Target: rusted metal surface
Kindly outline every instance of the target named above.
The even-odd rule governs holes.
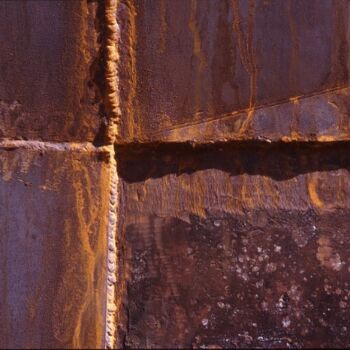
[[[251,115],[249,111],[240,111],[209,118],[205,121],[193,121],[161,130],[151,137],[158,142],[189,142],[201,144],[217,142],[251,140],[282,141],[286,142],[297,141],[315,141],[324,142],[350,140],[350,92],[349,87],[325,93],[312,95],[275,105],[257,107]]]
[[[349,347],[349,315],[350,282],[349,227],[350,190],[350,149],[348,144],[339,143],[326,145],[243,143],[241,145],[225,144],[201,148],[182,145],[119,148],[119,173],[122,180],[120,214],[120,228],[123,252],[121,279],[125,283],[121,297],[125,301],[120,318],[124,320],[119,336],[121,345],[133,348],[156,347],[165,348],[300,347]]]
[[[0,347],[86,348],[105,347],[229,348],[236,347],[350,347],[349,336],[350,261],[348,237],[350,199],[349,2],[344,0],[217,0],[187,0],[51,1],[0,1],[0,74],[0,323]],[[113,142],[115,146],[117,170],[114,166]]]
[[[95,29],[97,3],[81,1],[0,1],[0,38],[1,44],[0,67],[1,80],[0,89],[0,137],[34,139],[53,141],[94,141],[102,122],[99,113],[100,96],[94,80],[99,63],[97,60],[99,47],[97,33]]]
[[[349,3],[345,1],[322,0],[318,1],[238,0],[227,1],[197,0],[132,1],[122,0],[119,6],[119,23],[121,28],[120,67],[122,114],[122,125],[118,142],[180,141],[213,142],[217,140],[268,137],[275,139],[290,137],[302,140],[325,135],[335,138],[349,138],[349,129],[342,122],[349,124],[349,106],[345,103],[345,108],[325,104],[326,99],[330,103],[334,95],[326,95],[310,102],[314,107],[303,101],[305,125],[297,124],[297,100],[316,94],[320,95],[334,89],[342,89],[349,85],[348,69],[349,55]],[[324,114],[331,114],[326,124],[331,126],[330,132],[325,130]],[[276,109],[269,107],[277,104],[281,106]],[[261,125],[261,113],[265,114]],[[347,89],[340,93],[347,95]]]
[[[159,348],[349,347],[350,261],[348,235],[350,197],[349,61],[349,2],[325,0],[317,1],[210,1],[151,1],[124,0],[119,3],[118,21],[121,31],[119,71],[122,116],[117,151],[117,161],[120,185],[119,224],[117,240],[119,251],[119,288],[115,299],[123,304],[118,309],[118,345],[130,348]]]
[[[0,348],[101,348],[104,344],[106,283],[107,231],[109,184],[108,165],[103,154],[59,149],[60,146],[55,146],[58,150],[46,150],[23,148],[1,149],[0,156]]]

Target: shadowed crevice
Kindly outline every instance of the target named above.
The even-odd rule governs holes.
[[[194,146],[188,143],[156,144],[137,144],[118,146],[117,155],[117,164],[119,176],[125,181],[129,183],[144,181],[149,178],[157,178],[172,174],[180,175],[185,173],[189,174],[208,169],[217,169],[229,173],[233,176],[243,174],[268,176],[278,181],[282,181],[303,174],[321,171],[330,171],[340,169],[350,170],[350,142],[318,143],[293,143],[241,142],[233,142],[231,143],[218,143],[202,146]]]

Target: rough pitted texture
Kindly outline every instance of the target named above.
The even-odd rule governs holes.
[[[337,104],[326,106],[322,100],[306,107],[306,127],[297,123],[298,107],[292,106],[299,98],[324,93],[333,89],[343,89],[349,85],[349,2],[341,0],[284,1],[274,0],[200,0],[158,0],[121,0],[118,13],[122,40],[120,47],[122,67],[120,76],[122,120],[119,142],[142,141],[187,141],[208,142],[228,138],[271,137],[276,138],[291,137],[301,140],[326,132],[324,124],[313,119],[324,119],[330,107],[334,109],[327,122],[331,129],[329,135],[338,138],[345,133],[349,140],[350,134],[348,128],[343,129],[342,118],[348,126],[349,107],[337,110]],[[267,108],[262,130],[251,124],[254,119],[262,122],[257,110]],[[277,116],[270,112],[269,106],[283,103]]]
[[[101,348],[104,344],[106,280],[108,202],[109,192],[108,155],[96,152],[57,151],[22,149],[1,149],[0,154],[0,319],[0,348]]]
[[[124,269],[121,274],[126,283],[124,290],[124,328],[120,329],[119,339],[125,347],[161,347],[199,348],[212,346],[219,347],[349,347],[350,260],[348,239],[350,206],[350,149],[348,144],[310,145],[270,145],[258,143],[247,145],[221,145],[195,149],[181,145],[119,149],[119,172],[122,182],[121,193],[124,198],[120,207],[120,230],[124,235]]]

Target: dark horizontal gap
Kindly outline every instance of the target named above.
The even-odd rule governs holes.
[[[279,181],[289,179],[302,174],[320,171],[330,171],[340,169],[350,170],[350,141],[328,142],[300,142],[286,143],[282,142],[270,143],[262,141],[245,141],[243,142],[232,142],[216,143],[196,146],[189,143],[145,144],[137,144],[119,145],[116,149],[118,175],[125,181],[129,183],[144,181],[149,178],[158,178],[171,174],[180,175],[184,173],[188,174],[207,169],[218,169],[228,173],[233,176],[243,174],[267,176]]]

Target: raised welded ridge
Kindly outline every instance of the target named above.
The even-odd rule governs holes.
[[[107,348],[113,348],[115,343],[116,323],[116,316],[117,306],[115,301],[117,276],[117,246],[116,242],[117,224],[117,211],[119,194],[118,191],[118,178],[115,153],[113,145],[110,148],[110,192],[109,202],[108,233],[107,274],[107,289],[106,312],[106,323],[105,344]]]
[[[54,142],[30,140],[22,140],[0,139],[0,149],[4,150],[21,149],[26,149],[48,151],[65,151],[97,153],[107,153],[115,157],[116,153],[113,147],[118,147],[119,151],[138,152],[143,149],[144,150],[163,148],[191,147],[192,149],[207,147],[223,147],[228,145],[266,147],[282,145],[298,146],[321,147],[336,145],[341,145],[350,144],[350,139],[338,140],[291,140],[288,142],[281,140],[273,141],[262,138],[258,139],[236,140],[220,140],[204,143],[198,143],[195,141],[189,141],[181,142],[171,141],[167,142],[153,141],[128,142],[120,144],[111,145],[97,146],[90,142],[74,143],[76,142]],[[110,160],[116,166],[115,160]]]
[[[110,152],[111,146],[104,146],[96,147],[93,143],[89,142],[84,142],[80,143],[74,142],[52,142],[32,140],[20,140],[2,139],[0,142],[0,149],[6,150],[17,149],[28,149],[40,151],[56,151],[65,152],[69,151],[78,152],[86,152],[91,153],[95,152],[108,153]]]
[[[107,142],[113,143],[118,132],[118,124],[120,117],[119,87],[117,63],[119,58],[118,49],[118,45],[120,34],[120,32],[116,17],[117,15],[118,0],[106,0],[105,7],[105,56],[106,54],[105,61],[105,81],[106,85],[105,98],[105,105],[108,116]]]
[[[118,59],[119,61],[118,46],[120,35],[120,30],[117,21],[117,16],[118,0],[106,0],[105,7],[105,80],[106,87],[105,95],[105,106],[108,117],[108,123],[106,135],[106,141],[111,144],[115,142],[118,132],[118,126],[121,114],[119,96]],[[117,243],[116,245],[117,223],[118,189],[118,178],[115,153],[113,145],[111,146],[110,157],[110,192],[109,209],[108,228],[107,281],[106,317],[105,346],[108,348],[113,348],[115,343],[116,325],[116,314],[117,310],[116,295],[117,271]]]

